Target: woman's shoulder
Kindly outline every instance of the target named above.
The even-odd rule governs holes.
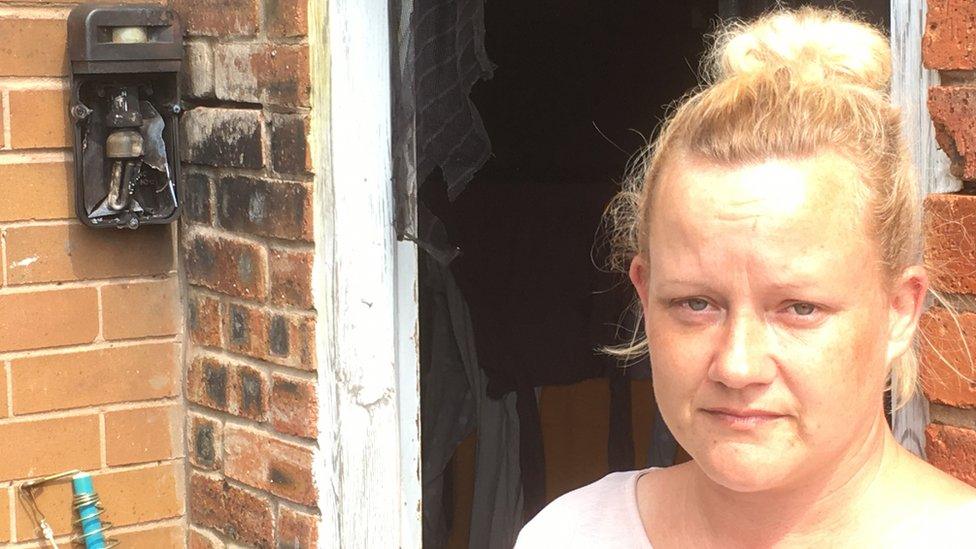
[[[913,456],[899,482],[893,486],[896,490],[889,499],[891,506],[895,508],[891,513],[898,518],[891,521],[892,546],[973,547],[975,543],[973,525],[976,520],[976,488]]]
[[[609,547],[614,546],[649,547],[637,509],[636,488],[637,481],[647,470],[612,473],[593,483],[562,495],[544,508],[520,532],[516,545],[516,549],[530,549],[536,547]]]

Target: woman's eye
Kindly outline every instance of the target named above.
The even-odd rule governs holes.
[[[687,307],[693,311],[699,312],[704,310],[708,307],[708,303],[706,300],[698,298],[691,298],[684,301]]]
[[[808,316],[812,314],[816,311],[816,307],[809,303],[803,303],[801,302],[792,304],[789,308],[796,314],[800,316]]]

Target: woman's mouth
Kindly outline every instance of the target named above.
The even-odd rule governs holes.
[[[760,409],[740,409],[720,408],[712,408],[702,409],[706,416],[715,421],[729,428],[736,430],[749,430],[758,428],[769,424],[786,417],[787,415]]]

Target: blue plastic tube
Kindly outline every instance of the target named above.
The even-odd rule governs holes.
[[[90,497],[95,495],[91,475],[87,473],[80,473],[72,477],[73,488],[76,498],[80,496],[86,496],[90,501],[78,507],[78,512],[83,535],[87,549],[105,549],[106,545],[102,531],[102,525],[94,498]]]

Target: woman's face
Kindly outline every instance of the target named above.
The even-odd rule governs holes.
[[[720,167],[694,162],[673,162],[663,173],[652,203],[647,259],[635,258],[630,274],[643,303],[657,404],[677,439],[712,480],[737,491],[755,491],[790,485],[854,456],[883,419],[882,394],[888,363],[907,348],[912,337],[895,328],[907,322],[914,331],[917,304],[898,303],[885,288],[875,245],[866,235],[863,209],[856,196],[857,174],[850,163],[833,154],[802,160],[774,160],[738,167]]]

